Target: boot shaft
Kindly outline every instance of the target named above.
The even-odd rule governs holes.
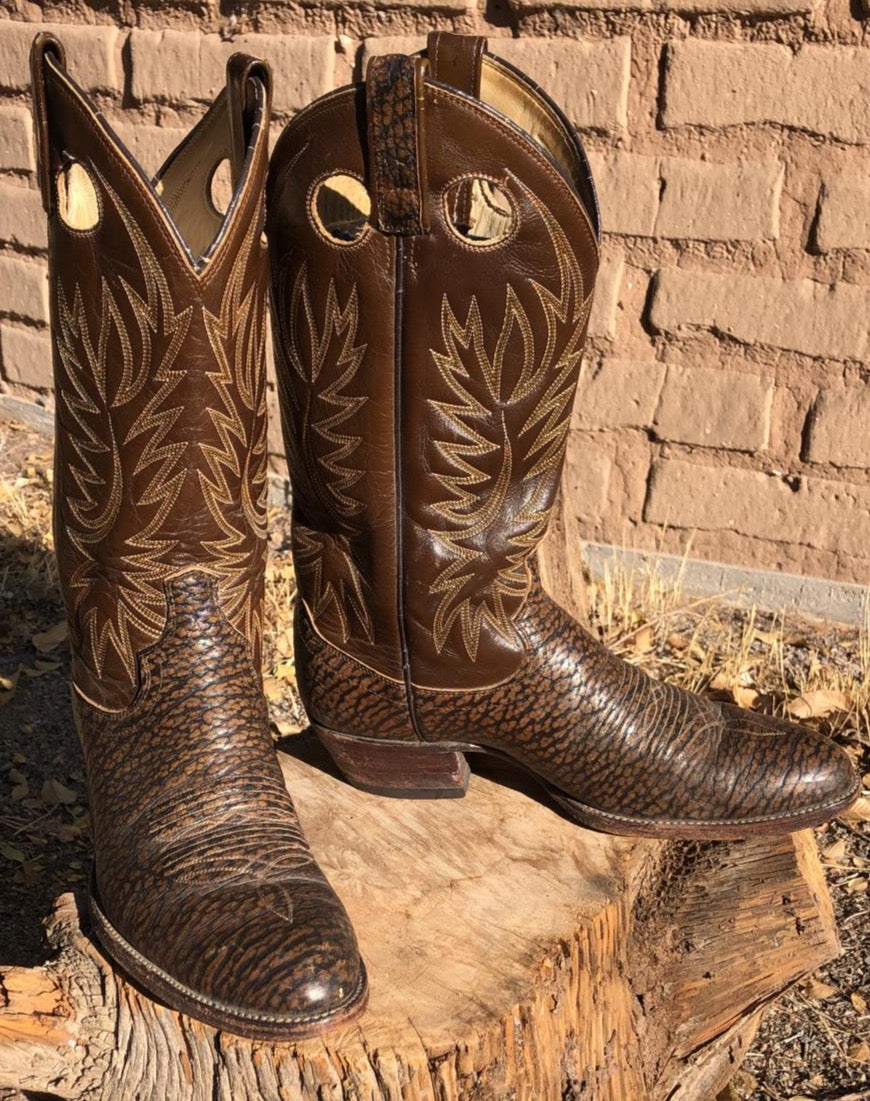
[[[158,640],[166,625],[168,580],[195,568],[215,578],[221,611],[248,641],[254,667],[259,671],[266,513],[265,248],[261,241],[271,79],[264,64],[237,54],[228,63],[227,87],[151,183],[65,69],[62,46],[47,34],[39,36],[32,55],[41,190],[49,221],[49,266],[56,405],[55,542],[72,643],[74,685],[81,696],[105,710],[121,710],[137,692],[139,655]],[[213,174],[222,161],[229,161],[234,195],[226,214],[219,213],[209,197]]]
[[[479,687],[500,682],[521,663],[525,647],[514,623],[530,589],[530,559],[545,531],[559,479],[598,260],[596,204],[581,146],[554,105],[521,75],[485,53],[483,40],[433,34],[426,57],[373,59],[365,83],[326,96],[293,119],[275,150],[267,189],[276,357],[294,499],[294,550],[304,611],[325,640],[405,687]]]

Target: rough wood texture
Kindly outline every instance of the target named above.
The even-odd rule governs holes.
[[[761,1006],[790,982],[834,955],[837,949],[832,917],[811,834],[747,843],[672,844],[633,842],[584,831],[562,819],[533,793],[501,782],[505,776],[476,774],[463,801],[392,801],[352,790],[326,770],[316,748],[296,738],[282,764],[315,850],[346,902],[359,934],[372,981],[371,1007],[359,1023],[316,1041],[283,1046],[250,1043],[216,1031],[153,1003],[115,972],[87,938],[74,898],[65,894],[47,923],[56,956],[42,968],[0,970],[0,1086],[105,1101],[159,1098],[169,1101],[371,1101],[527,1100],[532,1101],[705,1101],[732,1073],[753,1033]]]

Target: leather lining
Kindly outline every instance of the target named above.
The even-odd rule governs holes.
[[[557,117],[549,110],[547,104],[525,87],[492,56],[484,56],[481,70],[480,99],[507,117],[548,153],[572,178],[576,179],[581,167],[573,145]]]
[[[172,219],[189,246],[194,257],[199,260],[207,251],[217,236],[224,221],[224,216],[215,210],[209,199],[212,174],[224,159],[234,160],[229,138],[230,130],[227,124],[227,97],[225,89],[201,121],[158,173],[154,185]]]
[[[72,230],[83,232],[93,229],[99,222],[101,214],[99,200],[95,186],[86,168],[78,162],[74,161],[59,171],[57,178],[58,200],[58,213],[63,222]]]

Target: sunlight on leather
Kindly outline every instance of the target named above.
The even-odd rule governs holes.
[[[312,200],[312,215],[320,231],[331,240],[343,244],[353,243],[361,237],[367,225],[371,211],[371,200],[366,188],[358,178],[344,174],[335,174],[321,181],[315,189]]]
[[[100,209],[96,189],[90,175],[81,163],[73,161],[61,169],[57,177],[58,205],[59,216],[66,226],[74,230],[85,231],[92,229],[100,222]]]
[[[445,200],[448,221],[451,227],[462,239],[471,244],[486,245],[495,244],[506,239],[514,229],[516,217],[507,194],[496,184],[486,178],[470,177],[453,183],[447,190]]]

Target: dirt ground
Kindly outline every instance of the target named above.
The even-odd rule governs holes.
[[[26,427],[0,421],[0,883],[0,962],[33,965],[45,957],[40,923],[57,894],[85,883],[90,855],[85,775],[71,721],[68,691],[68,651],[50,538],[51,461],[45,438]],[[825,731],[847,749],[870,787],[870,619],[861,629],[824,626],[735,609],[721,600],[686,603],[652,579],[618,578],[590,585],[590,628],[625,656],[660,677],[761,710],[788,714]],[[783,995],[769,1010],[752,1049],[721,1101],[870,1101],[870,829],[867,792],[850,815],[816,831],[844,945],[841,957]],[[294,586],[284,516],[273,515],[273,545],[268,580],[267,693],[272,707],[276,739],[301,729],[305,721],[295,692],[290,623]]]

